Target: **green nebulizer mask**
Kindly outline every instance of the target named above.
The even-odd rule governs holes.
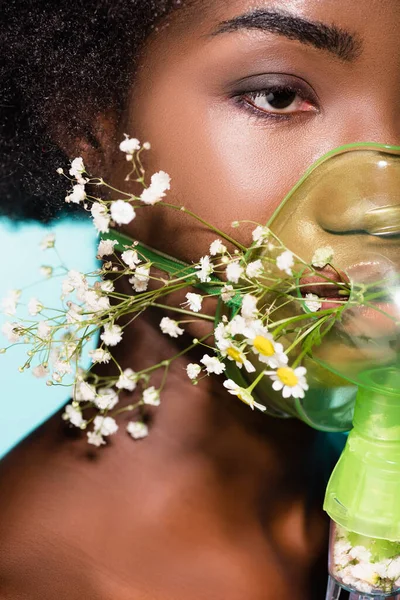
[[[342,307],[340,318],[308,349],[298,343],[292,361],[301,354],[301,364],[307,368],[308,390],[303,398],[282,398],[282,394],[273,391],[265,378],[264,388],[256,387],[257,398],[277,414],[295,416],[317,429],[327,431],[351,431],[344,451],[332,475],[327,489],[324,508],[332,520],[329,565],[330,575],[326,600],[339,600],[342,590],[349,590],[351,600],[372,598],[383,599],[400,593],[400,275],[400,148],[370,143],[344,146],[329,153],[314,164],[283,201],[267,225],[276,237],[303,262],[311,264],[316,248],[330,248],[334,251],[331,266],[300,274],[298,282],[299,298],[315,292],[321,304],[320,311],[338,301]],[[274,295],[274,319],[280,321],[294,307],[282,297],[281,306]],[[285,346],[292,344],[295,333],[287,331]],[[300,299],[298,309],[299,315],[307,309]],[[263,300],[268,307],[273,292]],[[315,316],[310,312],[309,319],[311,328]],[[253,248],[254,256],[265,250]]]

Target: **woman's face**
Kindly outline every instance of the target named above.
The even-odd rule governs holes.
[[[152,144],[146,165],[148,174],[161,169],[167,171],[172,179],[169,201],[191,209],[221,229],[248,241],[253,225],[239,230],[231,230],[232,220],[247,220],[265,223],[285,195],[309,165],[328,150],[349,142],[374,141],[390,144],[400,144],[400,1],[396,0],[215,0],[199,3],[188,11],[177,11],[147,43],[121,131]],[[165,209],[155,208],[139,215],[129,231],[137,238],[180,258],[193,261],[206,252],[211,236],[186,217]],[[118,157],[121,182],[126,172],[123,157]]]

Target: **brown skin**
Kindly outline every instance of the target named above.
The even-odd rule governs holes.
[[[322,597],[322,588],[310,583],[317,561],[325,556],[327,529],[320,507],[322,497],[310,496],[310,458],[316,434],[298,422],[273,420],[254,412],[225,394],[212,378],[193,388],[184,374],[186,358],[175,362],[149,438],[136,444],[122,433],[113,438],[112,447],[88,454],[85,439],[65,439],[60,433],[59,415],[53,418],[0,464],[0,598],[11,600],[83,599],[192,600],[229,598],[233,600],[303,600]],[[111,137],[121,138],[124,131],[153,143],[147,166],[149,173],[163,168],[173,179],[170,201],[191,208],[229,233],[232,219],[249,219],[264,223],[282,198],[310,163],[329,149],[354,140],[399,143],[398,101],[400,89],[400,6],[398,0],[310,0],[276,1],[273,6],[311,20],[338,25],[362,38],[363,50],[354,62],[342,62],[327,52],[274,34],[257,31],[229,33],[212,38],[207,36],[219,22],[245,12],[251,7],[272,6],[272,2],[217,1],[181,20],[178,14],[148,42],[124,121],[102,129],[102,157],[86,152],[84,159],[101,161],[116,185],[123,185],[126,166],[112,147]],[[268,119],[235,105],[230,93],[239,80],[261,73],[284,73],[306,81],[318,98],[318,103],[307,98],[286,121]],[[206,253],[211,236],[180,215],[156,208],[143,212],[128,232],[187,261]],[[158,314],[131,325],[117,351],[121,365],[140,369],[176,352],[175,342],[160,335]],[[248,242],[250,229],[243,228],[241,235]]]

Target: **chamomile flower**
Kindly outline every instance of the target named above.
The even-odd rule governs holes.
[[[266,328],[259,323],[257,323],[248,329],[248,336],[246,342],[250,345],[253,352],[257,355],[260,362],[267,364],[271,368],[275,369],[288,363],[288,357],[284,352],[283,345],[274,341],[273,336],[268,332]]]
[[[276,391],[282,391],[283,398],[287,398],[291,397],[296,398],[304,398],[306,389],[308,390],[308,385],[305,377],[306,373],[306,367],[297,367],[295,370],[288,366],[278,367],[276,372],[269,376],[273,382],[272,388]]]
[[[200,361],[205,367],[208,374],[214,374],[219,375],[223,373],[226,369],[226,365],[220,361],[219,361],[217,357],[212,357],[207,354],[205,354]]]
[[[229,344],[225,349],[221,351],[222,356],[226,357],[230,360],[234,362],[240,368],[245,367],[246,371],[250,373],[255,371],[255,367],[247,358],[244,352],[238,346],[233,344]]]
[[[235,395],[243,402],[249,405],[252,410],[256,408],[264,413],[267,409],[267,407],[255,401],[251,393],[245,388],[241,387],[232,380],[228,378],[223,384],[224,386],[230,394]]]

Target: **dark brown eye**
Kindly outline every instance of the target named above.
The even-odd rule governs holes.
[[[274,114],[293,113],[307,111],[317,111],[316,107],[309,101],[301,97],[297,91],[287,88],[281,88],[283,89],[265,90],[244,95],[243,98],[246,102],[261,111]]]

